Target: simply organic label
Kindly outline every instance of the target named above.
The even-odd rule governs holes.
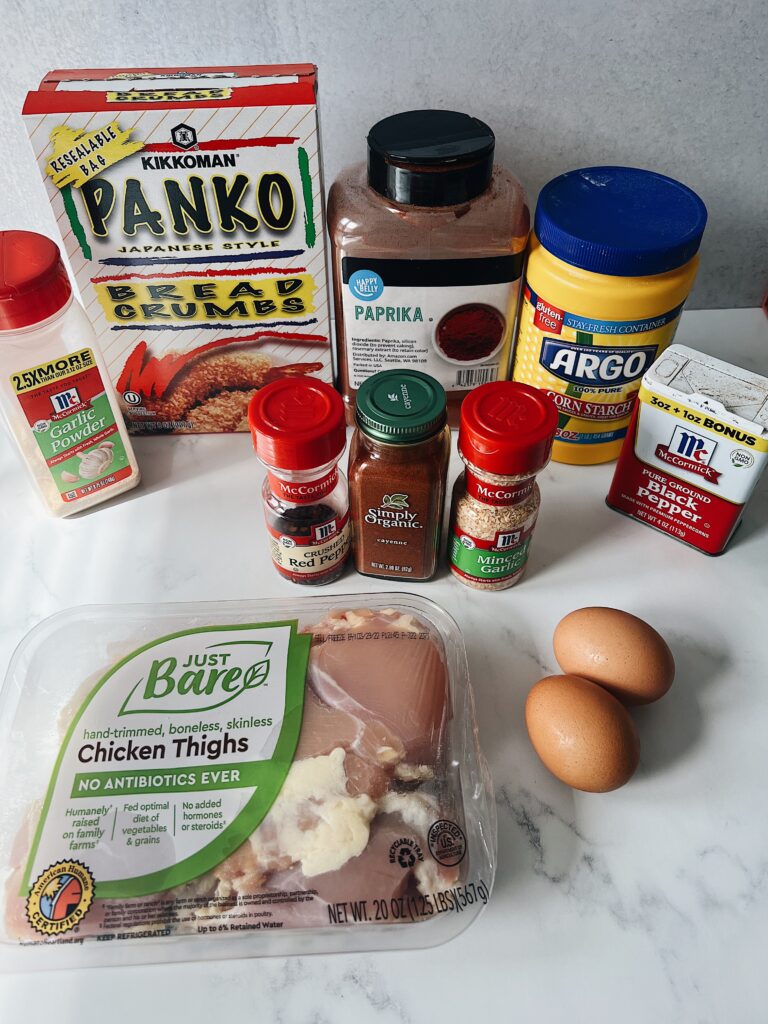
[[[93,880],[96,897],[132,897],[157,892],[192,880],[220,863],[256,829],[278,794],[291,764],[301,725],[305,676],[311,637],[298,634],[295,622],[204,627],[159,638],[128,655],[112,667],[85,698],[64,739],[45,801],[25,875],[23,893],[32,901],[46,872],[73,874],[58,865],[81,864]]]

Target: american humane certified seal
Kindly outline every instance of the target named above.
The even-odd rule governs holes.
[[[90,908],[94,897],[94,878],[87,866],[77,861],[59,861],[42,872],[31,887],[26,905],[27,918],[34,929],[42,935],[55,936],[69,931],[80,923]]]
[[[442,819],[433,823],[429,830],[428,837],[428,846],[433,857],[441,864],[447,866],[457,866],[463,859],[466,852],[466,836],[459,825],[446,819]]]

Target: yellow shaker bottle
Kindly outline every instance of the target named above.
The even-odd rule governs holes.
[[[698,251],[707,218],[706,206],[690,188],[668,177],[642,169],[607,166],[570,171],[548,182],[539,196],[531,239],[515,350],[513,379],[542,388],[556,403],[560,417],[552,454],[554,460],[579,465],[615,460],[620,451],[642,375],[671,342],[698,267]]]

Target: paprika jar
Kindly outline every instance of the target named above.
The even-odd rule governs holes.
[[[355,568],[364,575],[396,579],[428,580],[434,575],[438,561],[448,461],[450,454],[450,433],[446,417],[446,393],[440,384],[427,374],[412,370],[390,370],[375,374],[362,384],[357,396],[356,429],[351,443],[349,469]]]
[[[268,470],[262,494],[272,560],[279,574],[292,582],[307,585],[321,585],[334,581],[343,573],[350,547],[349,507],[347,481],[337,465],[346,445],[345,417],[343,403],[339,395],[329,384],[309,378],[287,378],[270,383],[256,394],[249,404],[249,423],[257,455]]]
[[[339,384],[352,423],[357,391],[374,372],[401,368],[426,370],[447,392],[449,424],[457,426],[461,401],[475,385],[509,377],[511,338],[531,220],[523,187],[514,175],[495,161],[495,136],[489,125],[465,113],[447,110],[411,110],[386,117],[371,128],[367,138],[367,161],[345,168],[329,190],[328,227],[331,240]]]
[[[540,492],[535,477],[549,462],[558,418],[557,409],[552,399],[534,387],[512,382],[497,382],[483,385],[471,394],[462,405],[458,444],[460,457],[467,467],[455,483],[450,520],[449,561],[452,574],[467,586],[484,590],[503,590],[516,584],[523,576],[540,503]]]

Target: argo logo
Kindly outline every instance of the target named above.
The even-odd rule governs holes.
[[[382,295],[384,288],[384,283],[379,274],[371,270],[363,269],[354,272],[349,279],[349,286],[350,290],[355,297],[362,300],[369,301],[375,300]]]
[[[545,337],[541,346],[540,362],[550,373],[566,382],[588,386],[592,389],[604,387],[625,385],[641,377],[656,357],[656,346],[589,346]]]

